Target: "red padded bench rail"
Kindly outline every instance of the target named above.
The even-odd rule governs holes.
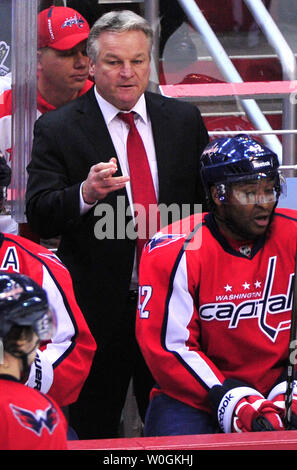
[[[131,450],[142,451],[157,450],[161,451],[168,450],[184,450],[188,451],[201,450],[297,450],[297,431],[277,431],[275,432],[259,432],[251,433],[229,434],[196,435],[184,436],[162,437],[140,438],[141,437],[133,438],[107,439],[97,440],[80,440],[68,442],[69,450]]]
[[[217,98],[226,99],[237,96],[243,99],[252,98],[256,99],[257,98],[279,97],[297,93],[297,80],[292,81],[281,81],[259,82],[226,83],[185,84],[165,85],[160,86],[161,93],[166,96],[176,98],[199,98],[199,100],[208,100],[211,98]]]

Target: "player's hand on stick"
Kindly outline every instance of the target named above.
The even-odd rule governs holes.
[[[267,398],[272,401],[275,406],[279,409],[279,412],[282,417],[283,422],[285,423],[287,415],[288,410],[286,408],[286,398],[287,382],[280,379],[279,383],[276,384],[270,392]],[[289,429],[293,429],[297,430],[297,380],[294,380],[293,385],[292,395],[291,400],[292,398],[290,413],[290,418]]]
[[[217,385],[212,388],[210,392],[210,398],[213,408],[216,412],[218,421],[220,427],[225,433],[234,432],[246,432],[284,430],[280,409],[273,403],[265,398],[261,393],[249,386],[243,383],[233,379],[226,379],[222,386]]]
[[[232,418],[232,432],[268,431],[283,430],[284,426],[279,412],[279,408],[269,401],[262,397],[255,395],[250,395],[240,400],[236,406]]]

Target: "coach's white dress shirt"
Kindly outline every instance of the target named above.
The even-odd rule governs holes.
[[[116,151],[116,155],[110,155],[109,158],[116,157],[123,176],[129,176],[129,168],[127,156],[127,150],[126,145],[129,128],[117,115],[121,111],[103,98],[94,87],[95,96],[104,118],[105,122],[110,134]],[[146,108],[145,98],[142,94],[138,101],[130,111],[136,112],[135,123],[138,131],[143,141],[146,151],[150,167],[157,198],[159,193],[157,167],[156,156],[151,123]],[[82,197],[82,184],[80,190],[80,212],[83,214],[92,208],[95,204],[90,205],[85,203]],[[134,267],[132,276],[131,289],[136,289],[138,285],[138,279],[136,265],[136,252],[135,254]],[[133,205],[130,181],[126,185],[126,187],[129,203],[132,207],[132,203]]]

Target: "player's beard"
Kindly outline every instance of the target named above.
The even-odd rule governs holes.
[[[234,234],[243,240],[247,240],[254,241],[267,233],[270,228],[273,218],[275,210],[277,203],[276,203],[271,213],[269,218],[269,222],[265,230],[262,234],[256,234],[248,230],[248,225],[245,217],[242,218],[242,222],[239,216],[235,217],[233,215],[229,208],[228,204],[222,207],[223,213],[219,215],[215,211],[214,217],[220,222],[224,225]]]

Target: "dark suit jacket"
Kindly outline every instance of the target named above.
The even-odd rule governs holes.
[[[100,240],[93,234],[97,223],[101,223],[99,217],[94,215],[93,209],[81,217],[79,211],[79,188],[82,181],[86,178],[91,166],[101,161],[107,161],[116,154],[113,144],[95,97],[93,88],[86,94],[63,107],[43,115],[35,124],[32,159],[28,167],[27,203],[26,208],[28,221],[32,229],[44,238],[62,235],[58,254],[71,273],[78,302],[98,343],[108,341],[119,322],[129,287],[134,257],[135,241],[128,238],[117,239],[117,220],[114,220],[115,237]],[[208,135],[198,109],[189,104],[148,92],[145,94],[148,112],[151,118],[156,152],[159,182],[159,203],[169,204],[189,204],[201,202],[203,193],[199,175],[199,157],[208,140]],[[128,203],[126,189],[108,195],[106,199],[97,204],[108,204],[115,216],[119,207],[127,209]],[[118,196],[122,196],[120,206]]]

